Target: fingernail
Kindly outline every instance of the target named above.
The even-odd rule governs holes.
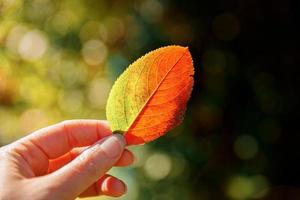
[[[128,190],[127,187],[126,183],[125,185],[124,183],[124,187],[125,189],[124,194],[126,194]]]
[[[111,177],[107,177],[102,183],[101,187],[101,191],[105,194],[109,193],[109,192],[113,191],[113,192],[116,196],[120,196],[126,193],[127,191],[127,187],[124,182],[121,181],[113,178]]]
[[[111,158],[115,158],[121,155],[122,152],[125,146],[125,141],[123,136],[119,134],[114,134],[106,139],[101,145],[102,150],[104,151],[107,156],[107,157]]]

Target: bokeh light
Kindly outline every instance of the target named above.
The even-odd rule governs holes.
[[[85,42],[82,49],[82,55],[85,62],[89,65],[98,65],[104,62],[105,59],[107,55],[107,49],[104,43],[98,40],[90,40],[86,42]]]
[[[258,150],[258,145],[256,140],[250,135],[240,135],[236,140],[234,144],[234,150],[237,156],[242,159],[250,159],[254,157],[257,154]]]
[[[220,15],[219,15],[214,18],[212,26],[213,26],[213,30],[217,38],[225,41],[232,40],[238,35],[240,31],[240,27],[238,19],[232,14],[230,13],[224,13]]]
[[[143,2],[142,3],[140,6],[140,13],[147,21],[152,22],[156,22],[160,20],[161,20],[163,13],[163,6],[162,6],[160,1],[156,0],[147,0]]]
[[[170,158],[167,154],[159,153],[153,153],[153,154],[149,156],[145,163],[144,168],[144,170],[147,176],[152,179],[155,180],[160,180],[165,178],[168,176],[172,169],[172,162]]]
[[[250,178],[244,177],[239,176],[237,177],[233,177],[228,186],[227,192],[229,197],[230,197],[233,199],[246,199],[250,198],[254,191],[254,185]]]
[[[18,45],[18,51],[22,59],[30,61],[33,61],[39,58],[44,54],[47,49],[47,40],[43,33],[37,30],[33,30],[26,33],[21,39]]]
[[[269,185],[268,181],[264,176],[260,175],[257,175],[253,176],[235,176],[230,179],[227,189],[227,194],[230,199],[242,200],[243,199],[259,199],[264,198],[267,194],[269,189]]]
[[[120,1],[28,0],[0,0],[0,147],[16,140],[38,129],[64,120],[80,118],[106,119],[105,107],[108,95],[113,83],[129,64],[149,51],[162,46],[176,44],[188,47],[193,57],[195,68],[195,84],[183,123],[158,140],[145,145],[127,147],[137,156],[135,162],[131,167],[121,168],[114,168],[109,172],[125,181],[128,186],[128,193],[118,199],[127,200],[164,200],[267,199],[277,194],[276,185],[299,185],[298,144],[300,139],[297,133],[299,113],[295,108],[299,105],[298,86],[298,52],[296,42],[299,35],[292,32],[297,26],[292,18],[297,15],[297,11],[289,0],[275,2],[271,4],[248,0],[235,2],[229,1],[181,1],[159,0]],[[291,190],[286,190],[285,197],[296,196]],[[116,199],[102,196],[90,199]]]

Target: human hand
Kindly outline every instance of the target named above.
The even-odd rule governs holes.
[[[57,199],[71,200],[79,196],[84,197],[101,195],[120,196],[126,192],[126,186],[122,181],[105,173],[113,166],[126,166],[132,163],[134,158],[133,154],[125,148],[126,144],[122,135],[112,134],[106,121],[92,120],[72,120],[63,122],[38,130],[31,134],[9,145],[0,148],[0,200],[16,200],[30,199],[34,200]]]

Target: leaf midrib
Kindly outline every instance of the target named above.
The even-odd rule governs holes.
[[[181,56],[176,62],[169,70],[161,80],[157,86],[153,91],[140,109],[137,114],[135,118],[131,123],[126,132],[128,132],[131,128],[132,126],[136,121],[141,113],[144,109],[148,103],[152,98],[159,88],[165,79],[168,75],[178,63],[183,57],[187,52],[185,51]]]

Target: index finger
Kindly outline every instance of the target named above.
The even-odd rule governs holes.
[[[58,158],[71,150],[75,147],[80,147],[87,146],[93,144],[100,139],[107,136],[112,134],[107,121],[101,120],[69,120],[38,130],[29,135],[22,139],[24,142],[28,141],[33,145],[37,147],[50,159]]]

